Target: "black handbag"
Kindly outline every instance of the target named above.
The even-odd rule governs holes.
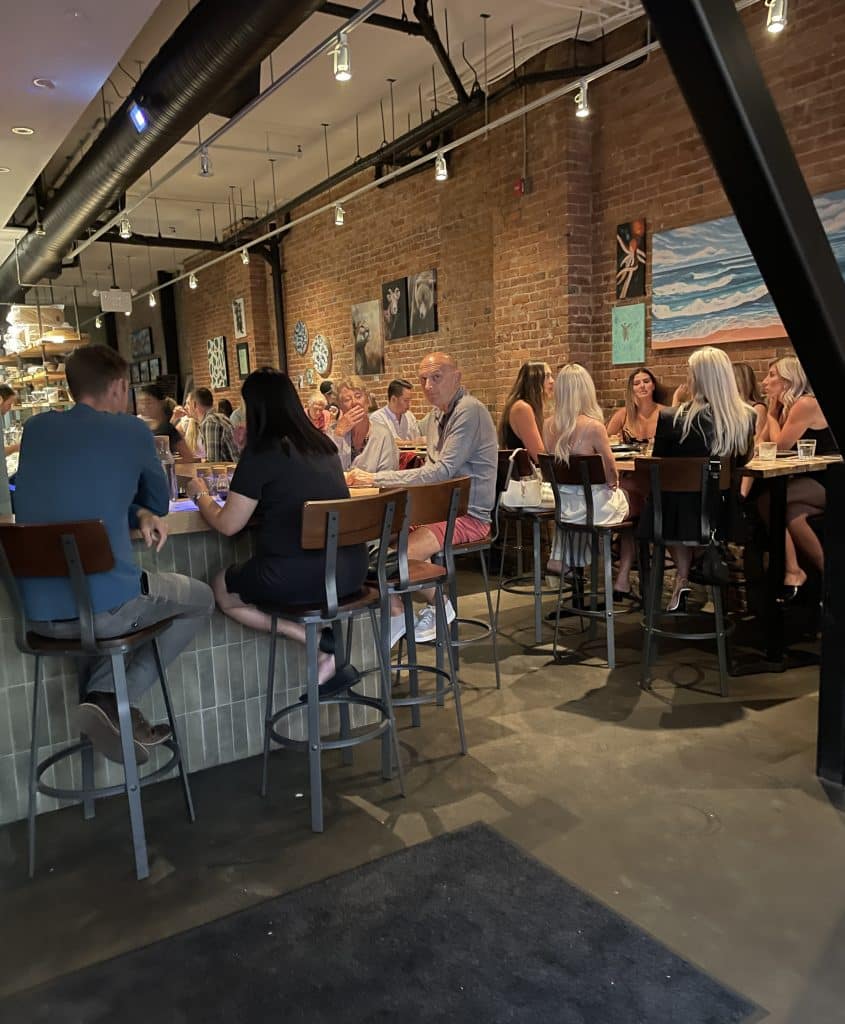
[[[699,574],[703,582],[710,585],[725,586],[730,583],[730,568],[723,544],[713,536],[710,543],[705,549],[700,563]]]

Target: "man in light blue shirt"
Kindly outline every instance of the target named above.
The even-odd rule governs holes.
[[[214,606],[212,591],[206,584],[175,573],[141,573],[133,555],[129,529],[138,529],[147,545],[162,549],[168,532],[163,518],[169,510],[169,491],[150,430],[142,421],[125,413],[128,392],[127,365],[120,355],[103,345],[77,348],[66,361],[67,383],[76,404],[67,412],[50,411],[29,418],[23,430],[15,496],[16,522],[26,524],[102,519],[109,537],[115,562],[113,570],[89,576],[96,636],[109,637],[141,630],[167,618],[177,617],[157,641],[163,662],[168,665],[187,644]],[[122,761],[110,659],[92,659],[85,698],[79,709],[79,726],[96,748],[112,760]],[[33,629],[41,635],[65,639],[79,637],[78,609],[68,580],[62,578],[21,580],[21,592]],[[158,678],[152,643],[139,646],[127,660],[126,678],[130,703],[134,703]],[[148,760],[148,748],[168,737],[169,728],[149,725],[137,709],[132,710],[138,763]]]
[[[420,439],[422,434],[414,415],[410,410],[412,386],[409,381],[402,379],[396,379],[389,382],[387,394],[387,404],[370,416],[371,421],[380,423],[388,427],[396,439],[402,441],[414,441]]]

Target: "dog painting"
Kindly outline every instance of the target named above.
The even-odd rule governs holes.
[[[432,269],[408,277],[408,293],[410,308],[410,334],[414,336],[438,331],[437,298],[437,271]]]
[[[382,327],[383,317],[380,303],[376,300],[356,304],[351,307],[352,331],[355,373],[362,376],[380,374],[384,372],[384,344]]]
[[[409,336],[409,332],[407,278],[403,278],[382,284],[382,310],[385,341],[390,341]]]

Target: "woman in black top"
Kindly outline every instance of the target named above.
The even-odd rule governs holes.
[[[255,555],[243,563],[230,566],[214,579],[213,588],[220,611],[240,623],[261,631],[269,631],[272,619],[259,606],[291,603],[319,606],[325,601],[325,552],[301,549],[302,508],[305,501],[349,498],[349,494],[335,444],[310,422],[287,374],[265,367],[250,374],[242,388],[247,424],[247,443],[231,483],[228,497],[222,509],[210,498],[201,482],[191,481],[188,492],[196,501],[203,518],[214,529],[230,537],[244,528],[257,510],[261,517],[257,530]],[[338,549],[337,588],[341,599],[359,591],[367,574],[367,554],[364,544]],[[305,627],[279,619],[277,632],[305,644]],[[335,672],[333,655],[320,652],[318,682],[330,681]]]
[[[162,385],[153,383],[142,386],[140,390],[138,405],[138,411],[145,418],[151,421],[152,433],[156,436],[167,436],[169,440],[170,452],[184,461],[192,461],[195,457],[194,452],[184,438],[170,421],[170,416],[167,410],[167,392]]]
[[[530,361],[522,364],[515,383],[505,402],[498,429],[499,446],[506,449],[525,448],[536,462],[538,454],[545,451],[543,439],[544,406],[551,401],[554,392],[555,378],[547,363],[536,361]]]
[[[740,396],[730,361],[723,351],[705,346],[693,353],[689,360],[689,384],[691,400],[674,409],[660,411],[654,440],[653,455],[657,457],[730,457],[738,464],[744,464],[752,454],[754,441],[754,415],[752,409]],[[679,540],[695,540],[699,538],[701,500],[699,494],[663,493],[662,507],[664,536]],[[692,548],[678,545],[670,548],[677,570],[676,579],[668,610],[676,611],[689,591],[688,575],[692,557]]]

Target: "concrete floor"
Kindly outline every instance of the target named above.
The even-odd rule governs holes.
[[[192,827],[184,821],[177,785],[169,781],[145,791],[145,812],[153,865],[149,883],[134,881],[123,800],[105,801],[93,822],[85,824],[75,807],[39,819],[39,865],[34,883],[25,879],[25,830],[20,822],[0,831],[0,993],[14,991],[252,904],[473,821],[483,820],[554,869],[769,1011],[771,1024],[825,1024],[842,1021],[845,996],[845,823],[836,794],[827,794],[813,775],[817,669],[731,680],[731,697],[716,698],[715,653],[708,648],[677,650],[662,661],[661,680],[648,695],[637,688],[640,634],[636,615],[621,616],[617,623],[620,668],[607,672],[601,640],[582,653],[596,655],[584,664],[554,665],[547,654],[515,644],[530,641],[530,609],[526,599],[506,599],[500,647],[503,687],[496,692],[488,644],[464,650],[462,672],[470,756],[459,757],[453,708],[424,708],[422,729],[410,729],[404,712],[401,738],[407,766],[407,799],[377,774],[377,745],[357,751],[355,765],[344,769],[333,754],[325,758],[326,832],[318,837],[309,832],[305,760],[285,752],[273,756],[269,799],[257,797],[259,764],[252,760],[209,770],[192,777],[198,820]],[[668,678],[697,687],[677,688]]]

